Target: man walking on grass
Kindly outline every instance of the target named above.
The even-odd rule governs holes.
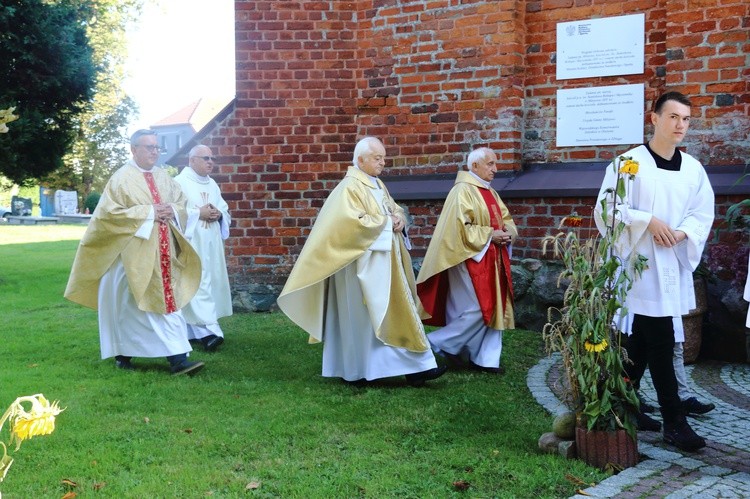
[[[189,166],[183,169],[175,179],[182,188],[188,200],[187,212],[196,216],[191,217],[192,224],[188,224],[186,234],[201,258],[202,266],[201,284],[195,296],[182,310],[188,325],[188,339],[199,341],[206,351],[213,352],[224,342],[224,334],[218,322],[219,318],[232,315],[232,307],[231,294],[225,257],[224,240],[228,238],[231,221],[227,203],[223,198],[217,184],[210,176],[215,164],[215,159],[209,147],[197,144],[189,153]]]
[[[78,248],[65,293],[66,299],[98,310],[101,353],[102,359],[114,357],[117,368],[131,370],[135,368],[131,361],[133,357],[167,357],[172,374],[195,374],[205,365],[201,362],[188,361],[187,354],[192,350],[188,341],[186,322],[179,310],[193,297],[200,283],[201,265],[199,257],[181,233],[188,220],[185,197],[179,185],[162,169],[155,166],[159,153],[156,134],[150,130],[138,130],[131,137],[132,160],[115,172],[107,184]]]
[[[322,375],[360,384],[376,379],[404,375],[408,384],[419,387],[443,374],[446,369],[437,367],[416,308],[413,272],[404,237],[406,224],[405,211],[396,204],[379,177],[385,167],[385,149],[381,141],[373,137],[365,137],[355,145],[353,162],[344,178],[326,199],[302,251],[277,302],[281,310],[310,334],[312,342],[324,341]]]
[[[488,373],[501,374],[503,369],[500,363],[503,331],[514,327],[513,293],[511,275],[509,247],[517,235],[517,229],[506,206],[491,185],[497,169],[497,156],[490,148],[480,147],[471,152],[467,159],[466,171],[459,171],[454,185],[447,197],[417,279],[417,290],[422,306],[420,310],[425,324],[443,327],[429,334],[428,338],[435,352],[446,357],[451,367],[459,367],[465,363],[470,368]]]

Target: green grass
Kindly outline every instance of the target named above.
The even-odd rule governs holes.
[[[592,484],[606,475],[575,461],[538,453],[536,440],[551,427],[551,418],[533,399],[525,384],[527,370],[539,360],[542,346],[538,333],[519,331],[505,333],[504,354],[507,374],[501,377],[469,372],[450,373],[421,389],[407,388],[401,379],[386,380],[371,387],[355,388],[336,380],[319,377],[322,346],[306,344],[306,335],[282,314],[239,314],[221,321],[228,340],[216,354],[196,352],[192,358],[206,361],[206,369],[193,378],[169,376],[165,359],[136,359],[138,372],[116,371],[111,360],[100,360],[96,313],[61,298],[81,227],[0,227],[0,303],[3,311],[0,339],[0,411],[18,396],[41,393],[65,407],[54,434],[25,441],[0,489],[4,499],[61,497],[71,489],[80,497],[473,497],[568,497],[577,489],[565,476],[572,475]],[[463,493],[452,484],[461,479],[471,484]],[[64,484],[64,479],[76,482],[75,488]],[[7,427],[0,436],[7,442]]]

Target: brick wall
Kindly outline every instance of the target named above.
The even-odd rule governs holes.
[[[693,97],[695,118],[685,143],[687,151],[707,165],[747,165],[750,154],[750,117],[750,5],[744,0],[641,0],[623,1],[601,0],[390,0],[324,1],[236,0],[237,99],[234,112],[215,129],[205,142],[215,147],[222,159],[220,181],[236,220],[228,246],[228,258],[235,291],[260,286],[279,290],[327,193],[343,176],[357,138],[374,134],[385,142],[389,159],[387,175],[453,174],[464,162],[467,151],[484,144],[498,152],[502,169],[520,171],[525,164],[607,160],[630,146],[555,148],[555,97],[556,89],[645,82],[647,108],[666,87],[682,90]],[[639,13],[646,14],[645,74],[555,81],[555,31],[557,22]],[[571,210],[589,214],[592,198],[536,198],[507,200],[524,236],[516,245],[516,257],[539,256],[539,241]],[[424,251],[440,211],[441,199],[405,202],[414,220],[413,240],[417,257]],[[726,197],[716,200],[726,206]]]

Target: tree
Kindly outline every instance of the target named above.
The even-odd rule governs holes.
[[[0,143],[0,173],[12,181],[20,184],[30,179],[39,177],[61,166],[63,157],[75,136],[74,119],[81,113],[92,96],[97,70],[87,35],[87,21],[91,19],[90,2],[67,0],[48,2],[41,0],[4,0],[0,6],[0,78],[3,84],[0,94],[0,108],[15,106],[19,118],[12,130]]]
[[[121,84],[125,77],[124,66],[126,55],[126,25],[133,20],[142,8],[143,0],[77,0],[89,4],[93,17],[87,25],[87,32],[93,52],[93,59],[99,70],[96,80],[93,98],[85,110],[74,118],[75,138],[68,152],[64,157],[62,166],[41,180],[44,185],[53,189],[76,190],[84,200],[92,190],[100,192],[113,171],[125,162],[128,154],[126,132],[127,125],[136,109],[133,101],[125,94]]]

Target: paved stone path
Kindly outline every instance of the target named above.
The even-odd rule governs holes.
[[[663,443],[661,432],[638,432],[638,448],[642,458],[639,464],[610,477],[592,487],[582,490],[583,494],[572,497],[660,498],[677,499],[698,497],[703,498],[750,498],[750,364],[729,364],[712,362],[686,366],[691,385],[699,401],[715,403],[716,409],[705,415],[688,419],[694,430],[706,439],[708,446],[695,453],[686,453]],[[559,355],[544,359],[528,372],[527,385],[539,403],[552,415],[568,410],[560,400],[556,382],[559,378]],[[648,376],[642,380],[641,393],[651,404],[657,406],[655,392]]]

